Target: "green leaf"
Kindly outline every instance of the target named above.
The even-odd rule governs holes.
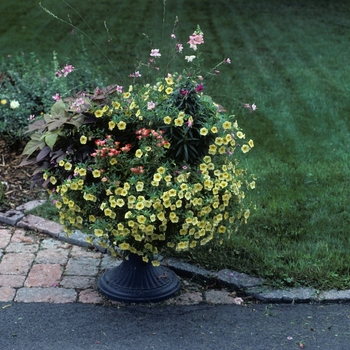
[[[58,100],[52,107],[51,110],[51,114],[53,118],[59,118],[59,119],[68,117],[68,114],[65,108],[67,108],[62,100]]]
[[[45,138],[45,142],[52,150],[56,142],[58,137],[58,133],[57,132],[53,133],[49,132],[51,133],[46,133]]]
[[[40,134],[33,134],[31,137],[31,139],[26,145],[22,153],[23,155],[27,155],[29,156],[33,154],[36,150],[41,149],[45,147],[45,142],[41,139]]]

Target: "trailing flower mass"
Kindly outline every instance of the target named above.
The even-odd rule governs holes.
[[[106,247],[113,253],[120,250],[137,254],[157,265],[153,257],[165,247],[181,251],[204,245],[213,240],[219,241],[235,232],[240,222],[246,222],[250,214],[250,208],[245,201],[245,191],[255,188],[254,178],[238,163],[237,151],[244,156],[254,145],[253,140],[247,140],[233,115],[229,115],[205,93],[205,79],[201,76],[199,48],[204,44],[204,35],[198,26],[187,42],[190,55],[182,56],[184,48],[179,41],[174,46],[174,56],[184,61],[186,66],[182,73],[164,71],[157,66],[162,54],[158,48],[151,49],[149,62],[140,66],[139,70],[129,74],[134,81],[126,86],[114,85],[87,93],[57,101],[52,108],[51,114],[33,122],[30,127],[31,138],[24,151],[27,158],[23,165],[35,161],[37,168],[32,180],[47,187],[59,211],[60,220],[69,234],[74,229],[79,229],[86,233],[87,241]],[[155,69],[158,76],[153,82],[139,83],[143,69]],[[60,71],[62,78],[73,70],[71,65],[65,70]],[[229,58],[223,60],[220,64],[230,64]],[[177,38],[174,31],[170,38]]]

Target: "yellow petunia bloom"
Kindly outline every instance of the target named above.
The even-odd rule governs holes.
[[[247,145],[243,145],[241,148],[241,149],[243,153],[247,153],[250,149],[251,148]]]
[[[101,118],[103,116],[104,112],[103,111],[99,109],[100,110],[96,110],[95,113],[94,112],[96,118]]]
[[[143,153],[139,148],[135,153],[135,155],[137,158],[141,158],[143,154]]]
[[[200,135],[205,136],[208,134],[208,130],[205,128],[201,128],[200,131]]]
[[[96,178],[100,177],[101,175],[101,174],[100,170],[96,169],[92,172],[93,177]]]
[[[114,121],[109,121],[108,125],[108,129],[111,130],[113,130],[114,129],[116,125]]]
[[[231,129],[231,122],[227,121],[225,121],[222,125],[225,130]]]
[[[126,123],[123,121],[119,121],[121,122],[118,122],[117,126],[119,130],[125,130],[126,126]]]
[[[80,137],[80,143],[82,144],[86,144],[87,142],[87,137],[83,135]]]
[[[68,171],[72,169],[72,164],[68,162],[66,164],[65,162],[64,169]]]
[[[103,233],[103,230],[99,229],[95,229],[94,231],[94,235],[97,237],[102,237]]]
[[[174,121],[175,126],[182,126],[184,121],[182,118],[176,118]]]
[[[166,88],[165,92],[167,93],[165,94],[169,94],[168,95],[172,93],[173,91],[174,90],[170,87],[168,87],[169,88]]]
[[[171,124],[172,120],[173,119],[169,116],[165,116],[167,117],[164,117],[163,122],[164,120],[164,123],[168,125]]]

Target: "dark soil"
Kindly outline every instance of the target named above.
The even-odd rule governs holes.
[[[21,155],[23,149],[12,150],[7,147],[5,141],[0,139],[0,213],[10,209],[14,209],[20,205],[35,199],[42,199],[47,197],[45,189],[39,188],[35,188],[31,189],[31,184],[30,179],[35,167],[20,167],[19,165],[23,158]]]

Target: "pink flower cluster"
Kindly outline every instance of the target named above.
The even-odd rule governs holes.
[[[120,142],[116,141],[114,142],[112,147],[107,147],[106,142],[107,144],[107,140],[99,140],[99,139],[95,141],[95,143],[98,148],[95,152],[90,155],[93,157],[97,157],[104,158],[107,156],[112,157],[117,155],[121,153],[122,152],[129,152],[132,146],[129,144],[124,145],[126,146],[120,147]],[[112,138],[109,136],[107,136],[107,138]]]
[[[197,50],[197,45],[203,44],[204,43],[203,34],[202,32],[194,32],[189,38],[191,39],[187,42],[193,50]]]
[[[58,77],[62,77],[62,76],[66,77],[67,75],[73,71],[74,71],[74,67],[71,65],[66,64],[64,68],[62,70],[58,70],[56,73],[57,78]]]

